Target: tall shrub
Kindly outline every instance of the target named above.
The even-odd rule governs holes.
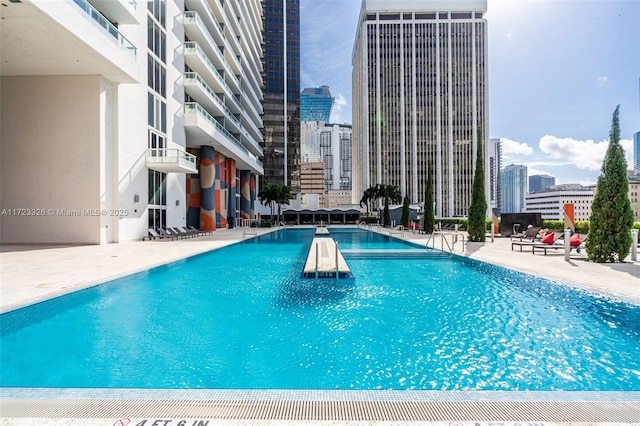
[[[408,227],[410,212],[410,206],[408,197],[405,195],[403,200],[403,204],[401,221],[401,225],[405,227],[405,228]]]
[[[424,211],[423,225],[423,229],[425,233],[432,233],[434,228],[435,220],[434,208],[433,199],[433,180],[431,171],[431,167],[429,164],[427,172],[427,180],[425,192]]]
[[[585,245],[590,260],[600,263],[609,262],[622,262],[629,252],[632,239],[630,231],[633,225],[634,215],[628,195],[629,186],[627,174],[627,165],[624,154],[624,150],[620,144],[619,104],[613,114],[608,150],[603,162],[602,173],[598,178],[596,191],[592,205],[592,210],[589,222],[588,238]]]
[[[469,207],[468,216],[468,227],[469,241],[474,242],[484,242],[486,238],[486,220],[487,204],[485,194],[485,184],[483,160],[482,139],[482,133],[480,128],[478,132],[477,150],[476,167],[473,181],[471,203]]]

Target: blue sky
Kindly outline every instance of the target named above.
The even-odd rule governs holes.
[[[612,114],[619,103],[622,141],[630,168],[632,164],[631,140],[634,132],[640,131],[640,0],[488,0],[489,62],[489,112],[491,137],[503,138],[503,166],[510,164],[526,164],[530,174],[547,173],[557,177],[557,183],[575,183],[590,184],[596,182],[607,146]],[[331,121],[351,123],[351,56],[361,2],[357,0],[301,0],[301,88],[328,85],[336,101]]]

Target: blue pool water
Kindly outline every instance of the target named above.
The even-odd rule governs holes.
[[[345,256],[355,278],[337,281],[299,278],[314,230],[284,230],[1,315],[0,354],[0,385],[4,387],[206,388],[498,390],[640,390],[640,306],[619,302],[521,273],[465,259],[409,256],[407,250],[426,250],[362,230],[331,230],[341,249],[354,254]],[[370,257],[356,251],[389,249],[388,258]]]

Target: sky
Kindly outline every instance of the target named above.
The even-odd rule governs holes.
[[[585,185],[596,183],[607,147],[613,112],[620,105],[621,144],[625,150],[629,170],[633,165],[632,139],[634,133],[640,131],[640,0],[487,0],[487,11],[489,66],[489,104],[490,138],[502,138],[502,165],[525,164],[529,174],[549,174],[556,177],[556,184],[577,183]],[[351,123],[351,58],[361,4],[361,0],[301,0],[301,88],[328,85],[335,100],[331,119],[334,123]]]

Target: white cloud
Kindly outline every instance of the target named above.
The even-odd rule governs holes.
[[[597,78],[598,86],[603,86],[607,84],[608,80],[609,79],[605,76],[601,76]]]
[[[343,123],[342,114],[342,110],[347,104],[346,98],[341,94],[343,93],[338,93],[334,98],[334,103],[331,115],[331,121],[335,123]]]
[[[553,176],[553,173],[551,173],[547,171],[537,169],[531,166],[531,164],[538,164],[536,163],[524,163],[525,166],[527,166],[527,172],[528,176],[539,175],[549,175]]]
[[[539,142],[539,147],[541,151],[552,159],[565,161],[574,166],[581,169],[593,171],[600,170],[609,144],[608,140],[597,142],[590,140],[581,141],[570,138],[561,138],[551,135],[544,135]],[[625,151],[625,155],[628,165],[632,158],[632,144],[630,140],[621,140],[620,143]]]
[[[505,156],[509,157],[513,155],[531,155],[533,152],[533,148],[525,143],[521,143],[504,138],[500,138],[502,148],[502,152]]]

